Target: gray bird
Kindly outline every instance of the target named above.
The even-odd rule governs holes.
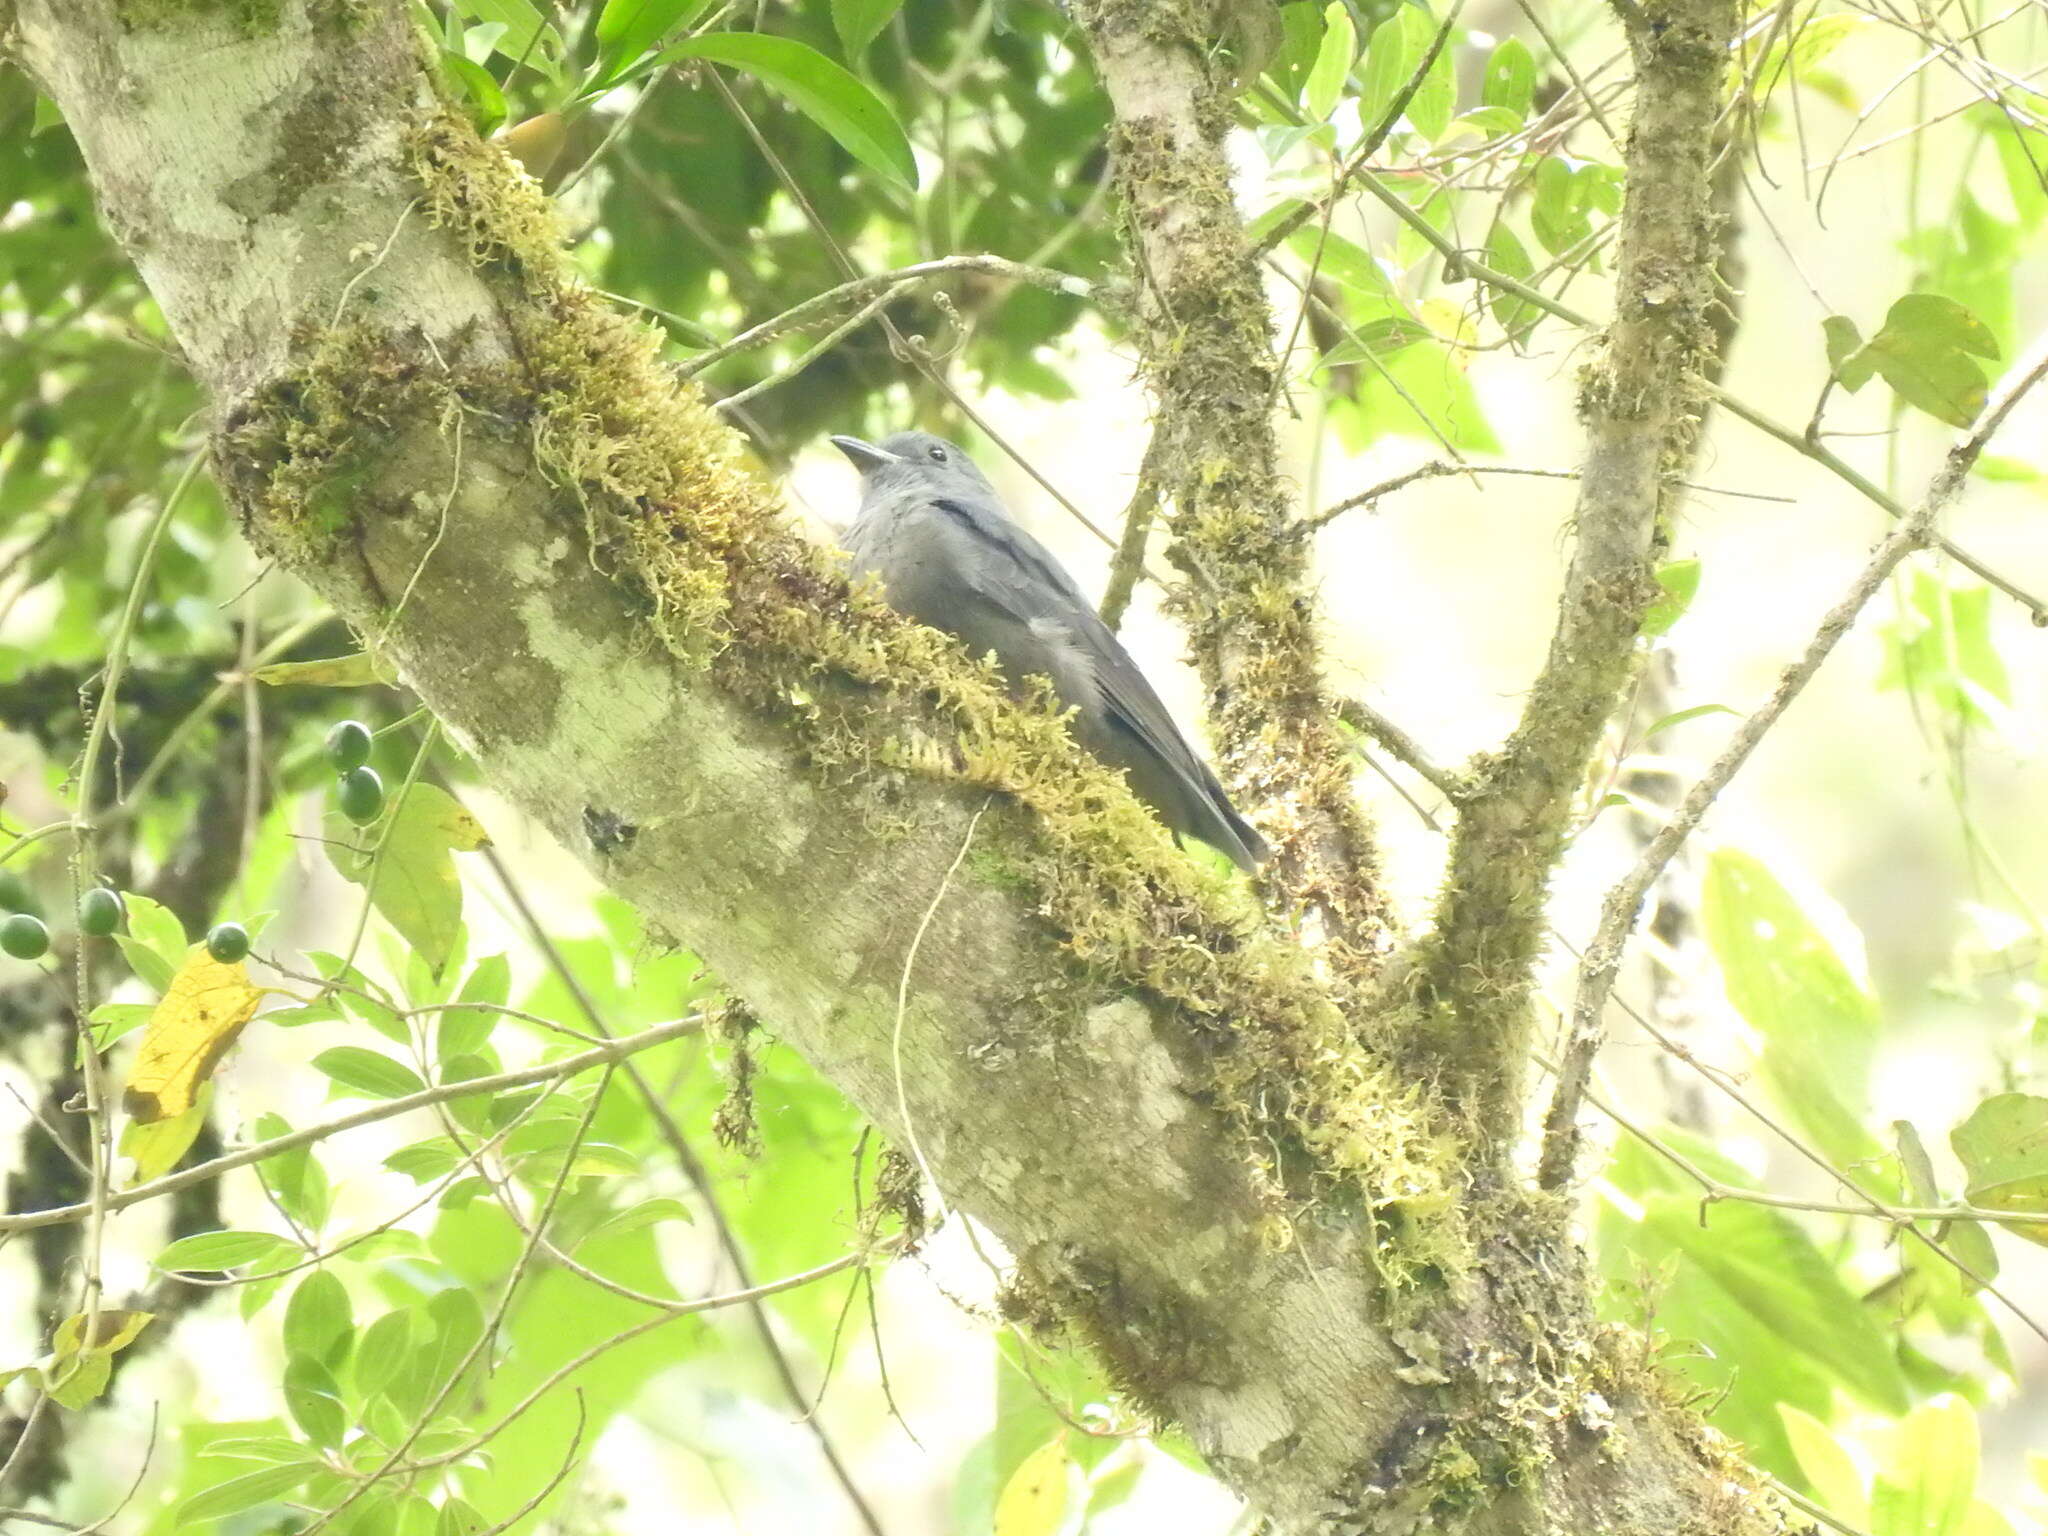
[[[1269,853],[1264,839],[1234,810],[1218,780],[1188,743],[1137,666],[1050,552],[1010,517],[994,488],[960,448],[930,434],[905,431],[877,446],[848,435],[830,439],[862,472],[861,512],[844,540],[854,574],[875,573],[892,609],[958,638],[976,655],[993,651],[1013,689],[1033,674],[1047,677],[1061,702],[1075,709],[1070,728],[1081,745],[1126,776],[1131,789],[1176,836],[1193,836],[1225,853],[1248,873]]]

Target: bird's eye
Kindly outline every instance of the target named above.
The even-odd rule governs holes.
[[[935,446],[929,449],[929,456],[933,461],[943,463],[947,461],[948,456],[944,448]]]

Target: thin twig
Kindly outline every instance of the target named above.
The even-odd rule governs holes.
[[[1095,285],[1077,276],[992,255],[959,255],[917,263],[889,271],[852,278],[752,327],[724,343],[689,359],[676,370],[684,378],[692,377],[724,359],[764,343],[852,303],[865,301],[907,280],[917,280],[958,272],[970,272],[1008,278],[1076,298],[1089,298]]]
[[[721,412],[734,411],[761,394],[797,376],[851,333],[867,323],[886,307],[910,291],[916,284],[916,279],[908,279],[877,295],[851,316],[835,327],[785,367],[732,394],[715,401],[713,408]]]
[[[1303,533],[1315,533],[1348,511],[1363,507],[1371,508],[1380,499],[1421,480],[1458,475],[1499,475],[1578,480],[1581,471],[1524,466],[1461,464],[1432,460],[1377,484],[1303,520],[1298,526]],[[1702,493],[1793,505],[1798,498],[1708,485],[1682,480],[1671,480],[1666,483]]]
[[[529,1067],[457,1082],[439,1084],[413,1094],[379,1102],[349,1114],[241,1148],[180,1171],[109,1195],[105,1205],[110,1213],[204,1183],[234,1169],[325,1140],[333,1135],[451,1100],[545,1083],[626,1058],[652,1047],[699,1031],[703,1020],[694,1016],[660,1024],[573,1055]],[[90,1214],[91,1204],[82,1202],[0,1217],[0,1235],[79,1220]]]
[[[1557,1088],[1547,1117],[1538,1180],[1543,1188],[1560,1189],[1572,1176],[1579,1142],[1577,1110],[1603,1037],[1602,1018],[1619,969],[1621,954],[1649,888],[1713,802],[1829,656],[1871,598],[1909,554],[1932,543],[1934,522],[1960,491],[1969,470],[2017,402],[2048,370],[2048,345],[1986,408],[1973,431],[1949,452],[1918,508],[1888,535],[1841,600],[1825,616],[1800,659],[1786,669],[1770,699],[1746,720],[1625,876],[1606,896],[1594,938],[1581,965],[1569,1036],[1559,1068]]]
[[[1349,696],[1338,699],[1338,718],[1353,729],[1372,738],[1434,787],[1455,807],[1469,795],[1469,788],[1454,774],[1438,765],[1414,739],[1375,708],[1359,699]]]

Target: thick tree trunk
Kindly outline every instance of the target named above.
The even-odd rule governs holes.
[[[1390,1075],[1293,946],[1269,936],[1243,896],[1198,877],[1115,782],[1076,755],[1051,717],[1011,708],[994,677],[949,646],[850,597],[833,566],[788,532],[700,400],[671,386],[639,331],[604,311],[565,274],[539,194],[436,99],[399,0],[281,1],[279,18],[242,31],[215,6],[159,0],[16,0],[12,46],[66,113],[103,203],[217,405],[216,468],[256,542],[312,585],[402,672],[492,783],[715,972],[931,1170],[950,1201],[990,1224],[1019,1258],[1015,1310],[1080,1332],[1136,1401],[1184,1425],[1213,1466],[1287,1532],[1416,1530],[1763,1531],[1779,1522],[1731,1458],[1590,1316],[1589,1294],[1554,1207],[1466,1174],[1423,1090]]]

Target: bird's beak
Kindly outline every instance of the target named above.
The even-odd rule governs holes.
[[[862,473],[890,464],[903,462],[899,455],[855,437],[847,435],[836,435],[829,440],[844,453]]]

